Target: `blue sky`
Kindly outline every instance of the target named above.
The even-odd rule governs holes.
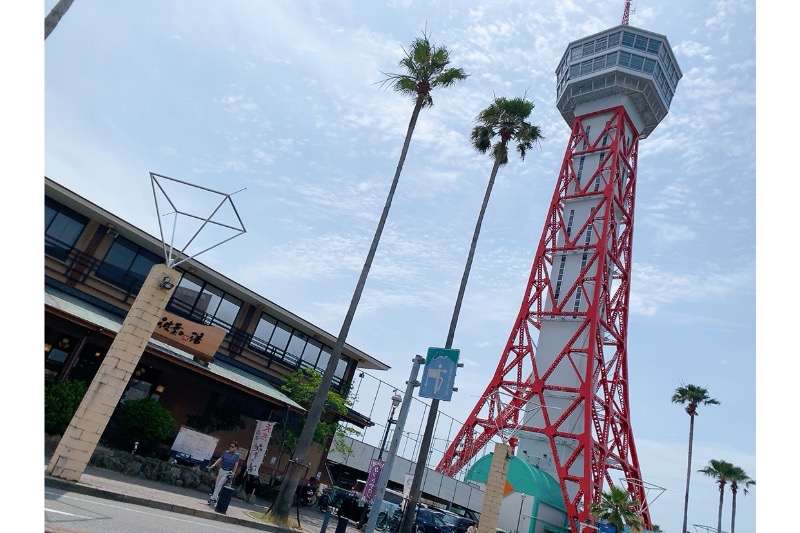
[[[500,170],[483,225],[454,343],[465,365],[457,376],[459,391],[440,411],[463,423],[493,374],[518,311],[570,131],[555,107],[555,69],[569,42],[621,23],[624,1],[440,1],[190,2],[77,0],[43,47],[43,174],[155,235],[159,232],[148,175],[151,171],[231,194],[248,233],[198,258],[207,265],[334,334],[338,333],[392,180],[413,102],[381,86],[384,72],[395,72],[404,50],[423,31],[450,50],[452,63],[471,75],[462,85],[433,92],[434,106],[420,115],[387,224],[347,342],[392,365],[392,370],[374,377],[403,389],[413,355],[443,345],[473,229],[491,167],[490,158],[476,154],[467,140],[475,117],[496,96],[525,96],[536,105],[531,117],[546,138],[521,161],[516,157]],[[712,459],[727,459],[760,481],[756,466],[756,22],[755,1],[634,1],[629,24],[668,36],[683,74],[667,117],[640,146],[628,349],[632,424],[644,480],[667,489],[651,506],[651,517],[667,533],[681,529],[689,416],[669,399],[682,382],[705,386],[722,405],[701,408],[696,422],[689,524],[716,525],[719,492],[712,480],[696,472]],[[759,485],[737,500],[737,532],[754,531]],[[369,375],[357,408],[385,421],[391,393],[367,394]],[[722,529],[730,529],[730,492],[726,490]],[[380,428],[364,437],[378,443]],[[433,463],[445,445],[434,443]]]

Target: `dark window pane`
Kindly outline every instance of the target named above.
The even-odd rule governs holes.
[[[234,324],[237,316],[242,304],[240,300],[234,298],[229,295],[225,295],[219,306],[216,316],[217,321],[230,325]]]
[[[294,330],[294,332],[290,339],[287,350],[287,355],[290,355],[294,364],[300,361],[301,357],[306,345],[307,340],[307,336],[300,332]]]
[[[267,348],[268,342],[272,335],[275,328],[276,321],[271,317],[262,313],[261,317],[251,340],[250,346],[255,349],[262,352],[268,352]]]
[[[320,372],[324,373],[331,356],[331,349],[327,347],[323,347],[317,364],[317,368]]]
[[[341,358],[338,362],[336,370],[334,374],[337,378],[343,379],[347,368],[348,362],[347,358]]]
[[[96,276],[132,293],[137,293],[154,264],[162,262],[158,256],[144,249],[122,237],[118,236],[107,252],[106,256],[96,271]]]
[[[277,325],[272,337],[269,342],[272,345],[278,349],[282,353],[285,351],[291,336],[291,328],[284,324],[279,322]]]
[[[302,360],[309,363],[312,368],[316,366],[317,362],[321,350],[322,344],[312,339],[309,339],[305,348],[302,354]]]
[[[202,290],[199,280],[191,274],[187,273],[183,276],[173,294],[172,299],[168,307],[173,309],[179,314],[183,316],[188,316],[192,309]]]
[[[625,31],[624,33],[623,31],[622,41],[622,45],[625,46],[629,47],[633,47],[634,41],[635,41],[635,37],[633,33]]]
[[[68,256],[88,222],[88,218],[46,197],[45,208],[45,253],[63,259]]]

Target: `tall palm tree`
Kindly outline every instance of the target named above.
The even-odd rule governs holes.
[[[482,223],[499,167],[508,163],[508,144],[513,141],[523,161],[528,150],[543,137],[538,126],[530,124],[527,120],[535,105],[523,98],[495,98],[492,104],[480,113],[476,119],[479,124],[472,131],[471,138],[473,146],[482,155],[492,148],[494,162],[474,231],[444,348],[451,349]],[[422,480],[431,442],[440,400],[432,398],[424,433],[421,442],[413,479],[409,492],[409,501],[418,502]],[[412,513],[407,513],[404,517],[399,529],[400,533],[411,533],[413,518]],[[498,141],[491,145],[494,138]]]
[[[293,494],[303,472],[303,467],[314,436],[316,426],[321,417],[332,381],[379,243],[419,114],[422,109],[433,105],[432,92],[434,88],[446,88],[466,79],[467,75],[463,69],[449,67],[450,57],[446,47],[433,45],[425,32],[415,40],[399,64],[403,71],[399,74],[383,74],[388,77],[384,82],[401,94],[411,96],[414,101],[414,106],[397,167],[381,216],[343,323],[313,402],[307,413],[307,417],[295,451],[295,456],[290,463],[270,512],[273,521],[281,525],[287,525]]]
[[[685,411],[690,417],[688,448],[688,459],[683,521],[681,532],[687,531],[687,525],[690,481],[691,473],[694,420],[697,413],[698,405],[718,405],[720,402],[710,397],[706,388],[691,384],[687,385],[682,385],[676,389],[671,399],[672,403],[685,404]]]
[[[634,510],[641,504],[638,500],[632,500],[630,493],[625,490],[614,485],[611,485],[608,491],[603,491],[598,502],[590,503],[590,513],[596,520],[605,520],[616,527],[617,533],[622,533],[624,524],[627,524],[631,527],[631,531],[642,531],[643,527],[643,519],[641,515]]]
[[[752,479],[745,473],[743,469],[737,466],[729,477],[730,487],[732,494],[731,528],[731,533],[735,532],[736,501],[738,489],[741,485],[744,494],[746,495],[749,487],[756,484],[756,481]]]
[[[52,32],[65,14],[69,9],[74,0],[59,0],[56,4],[50,11],[45,19],[45,41]]]
[[[736,467],[732,464],[726,461],[713,459],[709,461],[709,465],[698,471],[710,477],[714,478],[719,487],[720,494],[718,516],[718,526],[717,533],[721,533],[721,527],[723,506],[724,492],[725,486],[733,475],[736,473]]]

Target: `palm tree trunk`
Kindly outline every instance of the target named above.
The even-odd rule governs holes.
[[[451,320],[445,347],[447,349],[451,349],[464,296],[467,283],[470,273],[475,252],[481,229],[483,219],[486,211],[493,187],[500,165],[500,159],[495,159],[479,215],[475,226],[466,264],[462,277],[460,286]]]
[[[735,533],[735,525],[736,503],[736,498],[737,494],[736,491],[732,491],[732,500],[731,523],[731,529],[730,533]]]
[[[444,348],[451,349],[465,292],[483,219],[485,214],[500,164],[500,160],[496,157],[476,224],[455,304]],[[412,484],[409,491],[409,501],[414,502],[419,501],[419,494],[421,490],[421,484],[429,452],[440,400],[432,399],[413,475]],[[414,512],[404,514],[398,533],[411,533],[413,526],[413,520]]]
[[[721,527],[723,507],[724,491],[724,483],[720,483],[720,497],[718,515],[718,526],[717,533],[722,533]]]
[[[55,28],[63,16],[69,9],[74,0],[59,0],[55,6],[51,10],[45,18],[45,41]]]
[[[694,415],[690,413],[690,422],[688,448],[688,458],[686,482],[684,507],[683,524],[681,531],[681,533],[687,533],[688,507],[689,501],[690,479],[691,475],[692,453],[693,435]]]
[[[297,445],[294,458],[290,462],[288,468],[270,512],[274,520],[280,525],[288,525],[288,518],[295,489],[307,465],[305,463],[308,452],[311,446],[316,428],[323,412],[329,390],[360,299],[384,228],[415,127],[424,101],[422,97],[418,97],[412,114],[396,171],[370,248],[339,334],[312,404],[307,413],[306,420]]]

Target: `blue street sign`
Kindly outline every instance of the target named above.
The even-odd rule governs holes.
[[[425,366],[423,370],[423,376],[418,395],[422,397],[446,401],[450,401],[455,383],[455,379],[460,350],[456,349],[448,349],[432,347],[428,349]]]

